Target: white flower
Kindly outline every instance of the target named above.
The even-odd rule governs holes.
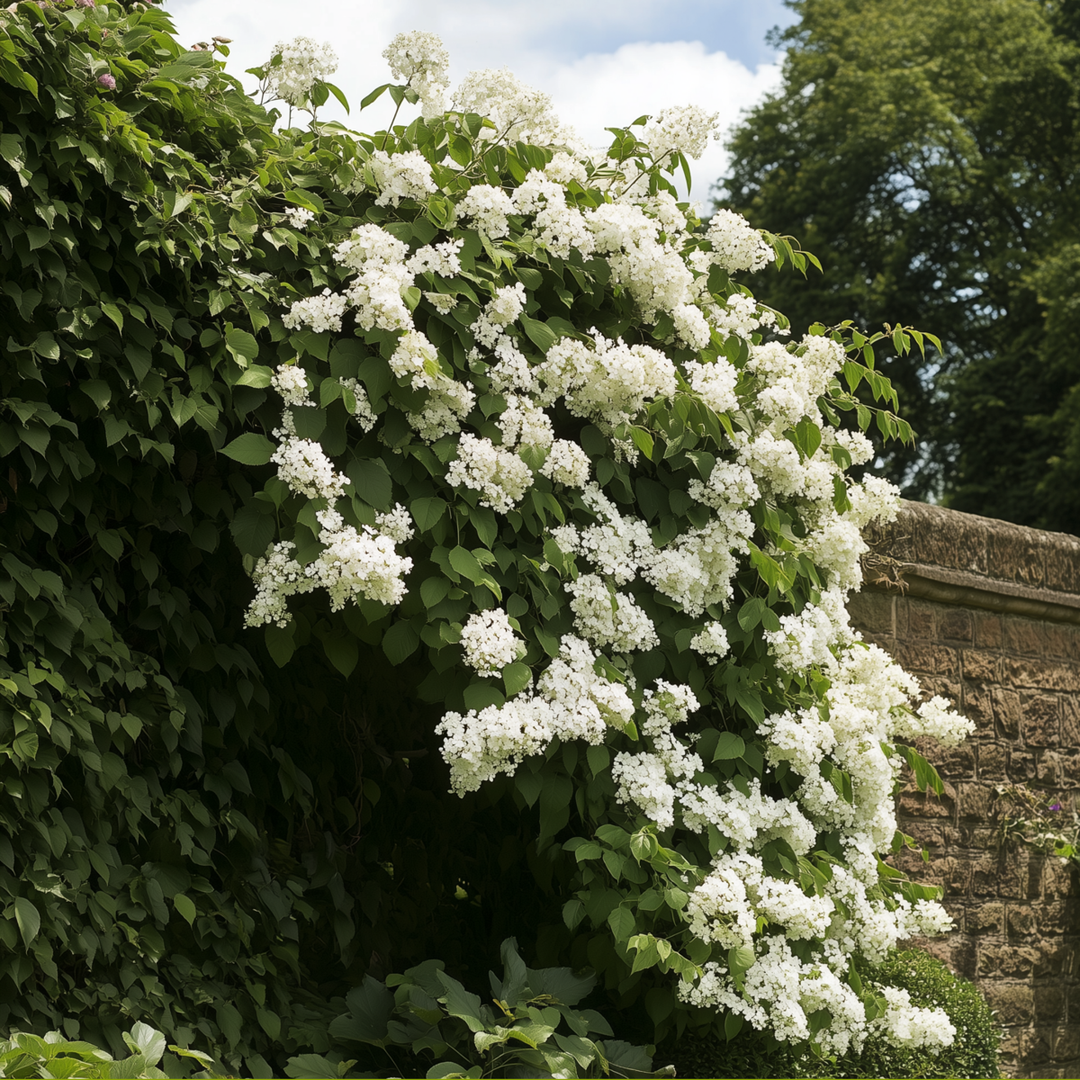
[[[541,469],[542,474],[553,481],[571,488],[584,488],[589,481],[591,465],[590,460],[584,450],[578,444],[558,438],[551,445],[551,449]]]
[[[433,33],[418,31],[397,34],[382,54],[387,61],[395,78],[406,79],[406,86],[418,94],[422,108],[422,114],[425,119],[430,119],[444,112],[443,94],[449,87],[448,73],[449,56],[440,38]]]
[[[667,108],[646,122],[642,139],[648,144],[654,159],[658,161],[673,151],[680,152],[693,159],[698,159],[706,148],[710,140],[717,137],[718,113],[708,114],[695,105]]]
[[[300,36],[289,42],[276,44],[272,53],[273,59],[268,68],[270,85],[276,96],[295,107],[307,108],[310,91],[316,81],[323,81],[337,70],[338,58],[329,43],[318,44],[309,37]],[[273,63],[279,56],[281,61]]]
[[[411,151],[389,155],[381,150],[376,150],[370,157],[368,164],[381,193],[375,202],[377,206],[391,205],[397,207],[403,198],[422,200],[428,195],[435,193],[437,189],[432,177],[431,165],[419,151]]]
[[[723,625],[714,621],[709,623],[696,635],[690,640],[690,648],[704,656],[715,665],[728,652],[729,644],[726,632]]]
[[[292,227],[299,230],[303,230],[309,222],[313,220],[315,216],[313,212],[301,207],[287,207],[284,212]]]
[[[710,221],[706,238],[711,244],[712,256],[710,261],[728,272],[747,271],[756,272],[775,260],[775,252],[763,239],[758,231],[750,227],[743,217],[730,210],[719,210]]]
[[[532,471],[516,454],[496,446],[488,439],[464,434],[459,442],[457,459],[452,462],[447,472],[447,482],[454,486],[464,486],[480,492],[480,503],[504,514],[512,510],[532,484]]]
[[[586,639],[599,647],[610,647],[618,652],[653,649],[659,645],[659,639],[651,620],[628,593],[616,593],[610,590],[602,578],[594,574],[580,574],[576,580],[567,581],[563,586],[572,597],[570,607],[575,616],[575,629]]]
[[[503,609],[493,609],[471,614],[464,624],[461,634],[461,643],[464,650],[466,662],[481,675],[495,675],[517,658],[519,643],[523,644],[511,625],[508,617]]]

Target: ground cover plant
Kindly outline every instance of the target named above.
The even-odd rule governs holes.
[[[873,456],[865,428],[909,440],[873,347],[923,348],[917,330],[818,326],[793,342],[782,315],[756,303],[744,279],[773,261],[804,270],[809,256],[727,211],[701,222],[670,179],[710,137],[715,118],[686,106],[615,129],[607,154],[589,154],[540,96],[503,71],[474,72],[450,95],[442,44],[426,33],[399,35],[385,53],[394,79],[361,104],[419,102],[421,117],[366,136],[316,120],[335,61],[328,48],[297,38],[255,72],[291,121],[252,102],[222,68],[228,44],[186,52],[156,8],[81,0],[0,11],[0,136],[3,276],[2,595],[3,804],[0,1026],[83,1038],[124,1053],[123,1031],[139,1020],[239,1071],[271,1076],[297,1059],[350,1060],[342,1024],[365,987],[413,984],[435,1001],[435,967],[473,994],[513,935],[532,971],[591,968],[599,1023],[521,1014],[506,1029],[547,1022],[565,1076],[609,1058],[593,1035],[609,1024],[616,1039],[751,1030],[832,1059],[878,1036],[909,1047],[943,1048],[955,1033],[946,1013],[874,978],[898,939],[948,927],[935,895],[881,861],[900,845],[891,792],[906,762],[923,786],[941,783],[904,739],[959,740],[971,726],[850,629],[843,603],[859,582],[860,526],[894,512],[895,488],[845,471]],[[450,1011],[481,1041],[498,1016]]]

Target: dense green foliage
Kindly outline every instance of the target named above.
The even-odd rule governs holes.
[[[820,257],[824,270],[802,282],[786,275],[761,281],[761,296],[790,315],[796,330],[816,319],[854,318],[864,325],[916,321],[942,337],[946,353],[925,364],[919,356],[883,358],[883,367],[901,391],[906,414],[921,437],[918,450],[884,449],[885,472],[913,498],[940,495],[954,508],[1053,529],[1080,532],[1080,431],[1076,422],[1080,375],[1068,337],[1074,322],[1078,276],[1080,8],[1068,0],[790,0],[800,20],[778,37],[787,50],[782,89],[744,117],[733,138],[731,172],[722,182],[722,202],[754,220],[797,235]]]
[[[216,453],[267,395],[243,376],[258,349],[274,351],[259,284],[235,257],[289,277],[309,258],[307,238],[279,224],[266,238],[256,226],[290,202],[319,200],[306,174],[323,175],[316,139],[283,140],[208,53],[184,53],[160,11],[112,4],[91,10],[22,5],[15,16],[0,15],[0,264],[6,266],[0,301],[5,336],[0,430],[2,533],[2,772],[0,1029],[63,1030],[122,1052],[125,1018],[148,1018],[178,1042],[210,1046],[228,1062],[268,1076],[275,1055],[324,1045],[330,993],[374,971],[440,954],[452,964],[506,935],[498,890],[513,891],[523,868],[524,830],[515,811],[477,810],[443,798],[445,775],[410,757],[432,743],[430,716],[420,727],[392,684],[378,679],[350,689],[318,648],[284,676],[241,622],[251,590],[232,536],[245,534],[235,511],[252,497],[249,471]],[[492,881],[493,908],[484,912],[454,898],[462,876]],[[501,828],[495,848],[485,844],[485,822]],[[282,357],[296,354],[275,321]],[[116,77],[115,92],[96,83],[103,72]]]
[[[675,1044],[660,1046],[657,1060],[674,1061],[679,1077],[853,1077],[937,1078],[941,1077],[998,1078],[998,1057],[1002,1031],[985,999],[970,981],[953,976],[943,964],[919,949],[901,950],[873,972],[876,982],[908,991],[915,1006],[944,1008],[958,1032],[953,1046],[940,1053],[894,1047],[879,1034],[870,1036],[859,1054],[851,1054],[836,1061],[822,1061],[756,1033],[746,1032],[730,1043],[714,1037],[699,1039],[688,1037]]]

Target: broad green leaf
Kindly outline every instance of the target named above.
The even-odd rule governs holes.
[[[15,897],[14,904],[16,921],[25,946],[29,947],[39,933],[41,922],[40,915],[37,909],[31,901],[22,897]]]
[[[263,465],[269,463],[276,448],[274,443],[264,436],[253,432],[245,432],[221,449],[221,453],[230,458],[244,465]]]

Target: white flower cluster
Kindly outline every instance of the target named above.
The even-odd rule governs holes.
[[[299,230],[303,230],[309,222],[313,220],[315,216],[314,212],[301,207],[287,207],[284,212],[287,219],[292,227]]]
[[[483,675],[496,675],[517,658],[520,639],[516,634],[505,612],[501,609],[492,609],[469,615],[462,629],[461,639],[466,661],[473,669]]]
[[[418,95],[421,104],[423,118],[430,119],[445,111],[444,95],[449,86],[448,76],[449,56],[440,38],[433,33],[418,31],[397,34],[389,46],[382,53],[395,77],[406,80],[407,87]]]
[[[575,580],[567,581],[563,587],[572,596],[570,607],[575,617],[575,628],[580,635],[595,645],[623,653],[635,650],[647,650],[659,646],[659,639],[651,620],[628,593],[616,593],[610,590],[603,578],[595,574],[582,574]]]
[[[419,151],[411,151],[389,155],[381,150],[376,150],[369,159],[368,166],[381,193],[374,203],[379,206],[391,205],[397,207],[403,199],[421,200],[438,190],[432,178],[431,165]]]
[[[480,492],[480,503],[502,513],[507,513],[519,502],[532,483],[532,472],[523,460],[515,454],[494,445],[489,439],[463,433],[458,446],[458,456],[450,465],[446,475],[448,483],[454,486],[463,486]]]
[[[395,545],[407,542],[413,535],[412,518],[401,504],[376,517],[376,525],[349,526],[334,506],[351,480],[337,471],[317,441],[299,438],[289,409],[312,405],[305,369],[297,365],[282,365],[271,375],[271,384],[284,401],[281,425],[274,433],[280,441],[270,461],[278,465],[278,476],[295,493],[327,505],[314,513],[319,527],[317,538],[322,547],[315,559],[303,567],[294,557],[295,545],[292,541],[277,541],[257,562],[252,573],[257,592],[246,614],[246,625],[287,625],[289,621],[287,597],[321,588],[327,590],[333,611],[365,598],[391,605],[399,604],[407,591],[404,579],[413,566],[411,558],[398,554]],[[355,419],[367,431],[376,420],[364,389],[356,379],[340,379],[341,384],[353,398]]]
[[[708,114],[698,107],[690,105],[666,109],[647,121],[642,138],[648,144],[654,159],[658,161],[674,151],[695,159],[700,158],[710,140],[718,136],[718,113]]]
[[[315,82],[325,80],[337,70],[339,59],[329,43],[318,44],[309,37],[300,36],[289,42],[276,44],[272,53],[272,59],[268,68],[271,87],[276,96],[294,107],[308,108],[310,91]]]
[[[525,758],[538,753],[555,738],[565,741],[583,739],[594,746],[603,742],[609,724],[622,728],[633,719],[634,705],[623,685],[606,679],[595,672],[596,655],[582,639],[564,635],[558,656],[541,675],[534,690],[520,693],[501,706],[492,706],[465,714],[446,712],[435,731],[444,736],[443,756],[450,765],[452,788],[460,794],[475,790],[501,772],[512,773]]]

